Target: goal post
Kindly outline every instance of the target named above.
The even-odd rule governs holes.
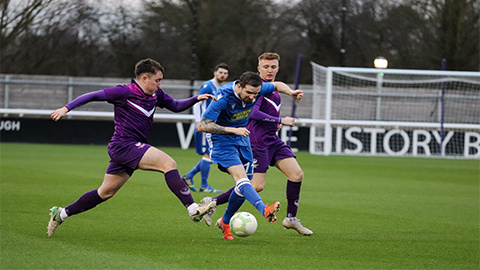
[[[310,153],[328,155],[332,154],[437,157],[480,158],[480,72],[465,72],[362,68],[325,67],[312,62],[313,74],[313,97],[311,119],[302,119],[305,124],[310,124]]]

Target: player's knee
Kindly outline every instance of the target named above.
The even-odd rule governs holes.
[[[114,193],[112,194],[107,194],[102,197],[101,198],[105,201],[111,198],[116,194]]]
[[[111,198],[116,194],[117,190],[113,191],[114,190],[104,191],[99,190],[98,193],[100,198],[105,201]]]
[[[260,192],[264,189],[264,185],[260,185],[262,184],[252,182],[251,184],[254,189],[258,192]]]
[[[175,161],[176,160],[171,159],[167,161],[162,165],[165,167],[165,171],[167,172],[171,170],[177,169],[177,165]]]
[[[291,181],[296,182],[302,182],[304,177],[304,174],[302,170],[298,170],[298,171],[294,173],[292,179],[290,179]]]

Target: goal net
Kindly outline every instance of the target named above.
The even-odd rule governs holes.
[[[480,158],[480,72],[461,72],[389,69],[355,68],[325,67],[312,62],[313,72],[313,94],[312,119],[304,122],[311,124],[310,135],[310,153],[315,154],[339,154],[440,157]]]

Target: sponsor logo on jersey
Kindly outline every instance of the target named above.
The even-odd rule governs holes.
[[[246,118],[248,118],[252,109],[251,107],[250,109],[243,111],[241,111],[232,115],[231,120],[234,121],[240,120]]]

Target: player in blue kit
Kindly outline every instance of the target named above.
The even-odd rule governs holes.
[[[209,138],[211,134],[202,132],[198,132],[195,128],[194,138],[195,136],[195,145],[197,154],[202,155],[202,159],[185,175],[181,177],[192,191],[196,191],[193,178],[199,171],[201,175],[201,183],[200,192],[213,193],[219,193],[222,191],[213,188],[208,184],[208,180],[211,164]],[[214,78],[203,83],[198,94],[209,94],[216,95],[217,90],[219,89],[221,85],[228,77],[229,70],[228,65],[224,63],[220,63],[215,68],[214,73]],[[212,100],[208,99],[200,102],[194,105],[194,113],[197,127],[206,109]]]
[[[185,111],[199,101],[211,98],[216,100],[215,96],[208,94],[199,95],[183,100],[175,100],[159,88],[165,72],[163,67],[157,62],[151,59],[145,59],[138,62],[135,67],[135,78],[131,84],[114,87],[88,93],[78,97],[63,107],[58,109],[51,113],[51,117],[55,122],[61,119],[71,110],[92,101],[106,101],[114,105],[114,120],[115,128],[114,133],[108,145],[110,160],[103,182],[99,188],[88,192],[81,196],[78,200],[64,208],[55,206],[50,209],[50,219],[47,229],[48,236],[53,236],[56,229],[67,217],[78,214],[93,208],[99,204],[114,196],[118,190],[122,187],[137,169],[158,171],[164,173],[165,180],[169,188],[187,209],[192,220],[196,222],[200,221],[205,214],[214,209],[215,201],[199,205],[194,202],[189,189],[181,178],[174,159],[164,152],[148,144],[147,136],[151,129],[156,107],[165,108],[175,112]]]
[[[250,180],[253,175],[253,159],[249,137],[250,131],[245,128],[251,111],[258,95],[267,95],[276,90],[301,100],[304,91],[293,90],[282,82],[262,83],[261,77],[253,72],[244,72],[239,80],[222,86],[217,95],[218,101],[212,102],[204,114],[198,128],[199,132],[210,132],[213,145],[211,156],[213,162],[218,164],[219,168],[232,176],[236,183],[234,190],[230,195],[226,210],[218,225],[222,230],[224,240],[233,240],[229,224],[231,217],[241,206],[246,199],[272,223],[277,220],[276,215],[281,205],[278,201],[270,206],[263,203],[262,199],[251,185]]]
[[[277,135],[277,131],[284,125],[294,126],[296,120],[291,117],[280,118],[281,96],[276,92],[259,97],[257,102],[252,110],[247,128],[250,132],[250,140],[255,162],[254,169],[254,174],[251,182],[257,193],[264,189],[266,177],[266,173],[270,166],[276,166],[287,178],[286,192],[287,202],[287,215],[282,224],[284,228],[296,230],[299,234],[308,235],[314,234],[312,231],[304,227],[296,217],[299,202],[301,185],[304,177],[303,171],[296,160],[296,156],[292,151]],[[279,70],[280,55],[268,52],[259,56],[258,61],[258,71],[263,81],[269,82],[273,82]]]

